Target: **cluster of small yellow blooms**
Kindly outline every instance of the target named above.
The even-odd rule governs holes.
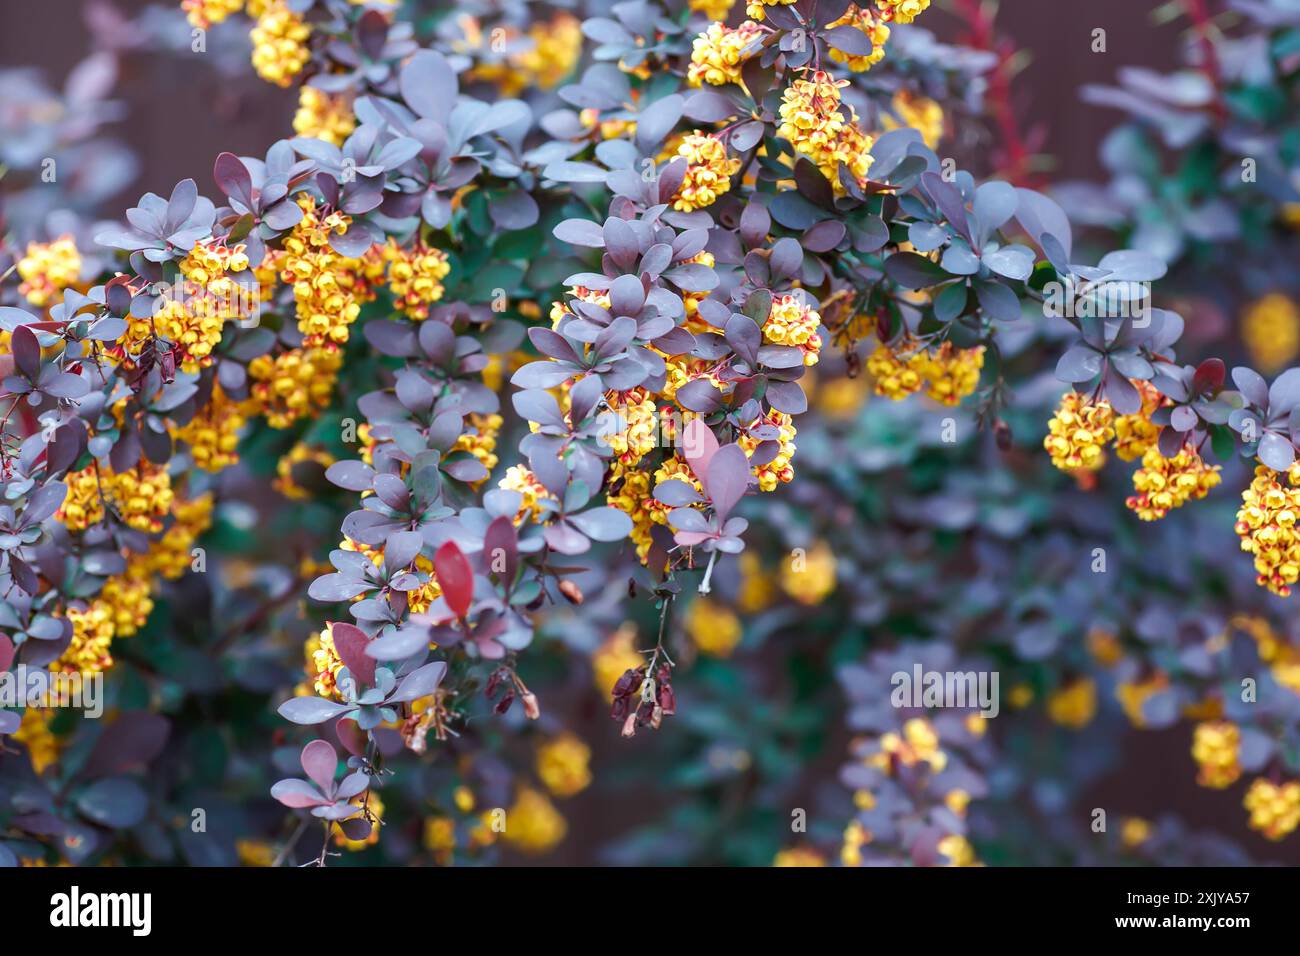
[[[267,355],[257,357],[249,363],[248,372],[252,381],[250,411],[265,415],[269,427],[280,429],[287,428],[300,418],[327,405],[332,394],[336,377],[342,363],[342,353],[336,348],[322,346],[288,350],[274,357]]]
[[[791,462],[796,450],[793,440],[797,432],[791,415],[771,409],[764,417],[749,424],[751,429],[759,425],[769,425],[778,429],[779,450],[773,459],[765,464],[751,466],[751,470],[757,479],[760,490],[766,492],[774,491],[781,483],[790,483],[794,477],[794,470]],[[750,459],[761,443],[758,439],[747,433],[739,436],[737,443]]]
[[[934,773],[942,772],[947,765],[947,754],[939,747],[940,741],[937,731],[927,718],[909,718],[903,725],[902,734],[891,730],[882,734],[879,740],[879,751],[868,758],[868,762],[886,773],[891,772],[893,762],[909,767],[922,763],[927,763]]]
[[[527,521],[535,521],[540,516],[542,500],[552,498],[549,492],[526,466],[516,465],[510,467],[503,478],[498,483],[498,488],[519,492],[522,497],[520,508],[514,520],[517,527]]]
[[[835,588],[837,563],[831,547],[824,541],[820,541],[805,553],[797,551],[781,565],[781,586],[787,595],[802,604],[812,606],[820,604]]]
[[[1100,469],[1105,463],[1104,446],[1115,438],[1114,413],[1107,399],[1094,400],[1072,390],[1063,395],[1055,413],[1049,422],[1049,433],[1044,440],[1044,447],[1049,453],[1054,466],[1068,473],[1091,472]]]
[[[192,547],[199,536],[211,526],[214,503],[213,495],[209,492],[190,499],[175,498],[172,511],[175,520],[159,540],[153,543],[148,554],[151,571],[169,579],[177,579],[193,566]]]
[[[115,638],[131,636],[143,627],[154,606],[152,597],[153,583],[151,575],[151,563],[149,554],[132,554],[124,571],[105,580],[103,587],[96,600],[108,608],[112,619]]]
[[[1289,469],[1287,487],[1278,481],[1278,473],[1263,465],[1258,466],[1251,484],[1243,491],[1243,503],[1236,516],[1235,530],[1240,537],[1242,550],[1253,554],[1258,584],[1279,596],[1289,597],[1292,586],[1300,576],[1300,536],[1297,532],[1296,523],[1300,511],[1300,468],[1300,462]]]
[[[864,182],[873,159],[869,153],[873,139],[861,131],[855,111],[849,106],[847,119],[842,108],[840,89],[848,84],[848,80],[836,80],[828,73],[819,70],[809,73],[810,79],[796,79],[784,92],[780,112],[781,122],[777,133],[789,142],[797,153],[805,155],[815,163],[830,182],[837,194],[843,194],[844,187],[840,180],[839,167],[843,164],[856,182]]]
[[[1291,644],[1277,634],[1265,618],[1238,614],[1229,621],[1230,628],[1241,630],[1247,633],[1255,643],[1257,652],[1261,660],[1268,664],[1277,683],[1300,695],[1300,647]]]
[[[1164,398],[1153,385],[1145,381],[1134,382],[1142,396],[1142,409],[1135,414],[1115,416],[1113,422],[1115,434],[1115,452],[1122,461],[1132,461],[1142,457],[1155,446],[1159,433],[1159,427],[1152,422],[1151,415],[1164,404]]]
[[[346,95],[327,93],[309,85],[305,85],[300,88],[299,104],[293,120],[294,131],[300,136],[318,139],[340,147],[355,129],[355,118],[351,101]]]
[[[529,36],[533,46],[519,55],[513,65],[526,74],[525,79],[528,87],[539,87],[545,90],[554,89],[569,76],[581,55],[583,39],[580,21],[570,13],[560,11],[551,22],[536,23],[529,28]]]
[[[112,666],[110,647],[114,634],[113,612],[104,601],[93,600],[83,609],[72,607],[67,610],[67,619],[73,624],[73,637],[68,647],[57,661],[51,665],[51,670],[88,674],[106,670]]]
[[[712,23],[705,32],[698,35],[693,43],[693,50],[687,74],[688,83],[693,87],[699,87],[705,84],[717,86],[734,83],[743,87],[741,69],[746,58],[745,52],[762,34],[758,25],[747,20],[737,28],[730,28],[719,22]]]
[[[936,149],[943,135],[945,118],[942,107],[935,101],[922,95],[913,93],[904,89],[896,93],[892,100],[891,106],[897,121],[886,112],[881,117],[882,126],[887,131],[904,127],[915,129],[921,134],[924,143],[932,149]]]
[[[741,622],[737,615],[724,605],[704,597],[697,597],[688,608],[684,621],[684,630],[696,648],[704,655],[723,658],[729,657],[741,641],[743,632]]]
[[[442,281],[451,272],[447,254],[442,250],[417,242],[409,249],[403,249],[391,237],[383,248],[383,258],[388,264],[387,286],[394,298],[394,305],[409,317],[420,320],[427,318],[430,305],[440,300],[445,292]]]
[[[277,463],[277,476],[273,484],[274,489],[285,497],[296,500],[304,500],[310,497],[310,492],[295,482],[293,476],[294,465],[305,462],[314,462],[324,470],[335,462],[334,456],[325,450],[312,447],[301,441],[294,444],[287,454],[282,456]]]
[[[822,343],[818,330],[821,323],[820,315],[816,310],[806,305],[800,297],[792,294],[785,294],[774,297],[769,315],[762,328],[764,341],[769,344],[799,347],[803,352],[803,364],[809,367],[817,364]]]
[[[917,370],[920,375],[927,383],[927,396],[950,407],[958,405],[977,388],[983,364],[985,350],[984,346],[960,349],[945,341],[936,351],[922,350]]]
[[[330,246],[330,236],[344,234],[351,222],[351,218],[338,211],[332,211],[322,217],[313,197],[303,192],[296,199],[305,216],[283,241],[282,280],[293,287],[298,325],[307,346],[345,343],[349,336],[349,327],[360,314],[360,300],[367,292],[358,260],[342,256]]]
[[[645,664],[645,657],[636,650],[636,629],[631,623],[625,623],[609,635],[592,654],[593,681],[598,692],[607,699],[611,699],[612,688],[618,680],[627,670],[636,668]]]
[[[1300,781],[1288,781],[1282,784],[1276,784],[1264,778],[1258,778],[1252,782],[1243,802],[1244,806],[1249,812],[1249,825],[1272,841],[1280,840],[1295,830],[1300,821]]]
[[[1240,732],[1236,724],[1226,721],[1207,721],[1197,724],[1194,731],[1192,755],[1199,767],[1198,783],[1203,786],[1216,789],[1223,789],[1234,783],[1243,773],[1239,762]]]
[[[619,461],[612,463],[606,500],[608,505],[626,513],[632,521],[632,530],[629,535],[635,546],[638,559],[645,563],[652,543],[651,531],[655,523],[664,524],[663,508],[655,507],[661,503],[652,497],[651,476],[645,471],[623,466]]]
[[[810,848],[798,847],[779,851],[774,858],[772,866],[785,868],[792,867],[823,867],[827,865],[825,858],[816,851]]]
[[[251,63],[260,77],[266,81],[286,88],[292,84],[294,78],[305,66],[310,58],[307,42],[312,28],[297,14],[290,10],[282,0],[268,0],[249,35],[253,46]]]
[[[1147,700],[1155,694],[1164,690],[1170,685],[1168,675],[1163,672],[1156,672],[1141,680],[1120,683],[1116,689],[1116,696],[1124,712],[1133,726],[1141,728],[1148,724],[1143,713],[1143,708]]]
[[[609,293],[604,291],[592,290],[582,286],[569,288],[568,293],[570,297],[608,309],[611,304]],[[556,300],[552,304],[549,316],[552,322],[552,327],[556,328],[565,316],[575,314],[567,306],[565,302]]]
[[[218,383],[214,388],[209,400],[186,425],[175,430],[174,437],[186,443],[195,465],[204,471],[218,472],[237,463],[239,459],[237,452],[240,431],[246,422],[240,403],[229,398]]]
[[[575,735],[566,732],[542,744],[538,749],[536,763],[538,777],[552,794],[562,797],[572,796],[587,788],[592,779],[589,764],[591,752],[587,744]]]
[[[541,854],[549,851],[563,839],[567,832],[567,823],[544,793],[524,786],[518,792],[514,803],[507,812],[503,837],[507,843],[520,851],[531,854]]]
[[[211,364],[211,353],[221,339],[226,321],[244,319],[246,311],[243,293],[231,275],[248,270],[249,262],[242,244],[229,248],[219,239],[197,242],[179,266],[182,277],[173,293],[163,299],[152,316],[131,316],[122,348],[134,354],[156,334],[173,344],[182,370],[192,372]]]
[[[930,6],[930,0],[876,0],[877,5],[885,15],[889,16],[892,20],[901,24],[910,23]]]
[[[1266,375],[1274,373],[1287,365],[1300,353],[1300,307],[1289,297],[1281,293],[1269,293],[1250,305],[1243,316],[1241,334],[1253,362]]]
[[[688,6],[691,11],[703,13],[707,19],[715,21],[725,20],[736,0],[688,0]]]
[[[466,431],[459,436],[451,451],[467,451],[484,466],[490,474],[500,460],[495,452],[497,437],[504,421],[500,414],[487,414],[473,413],[467,418],[471,429]]]
[[[74,240],[70,235],[64,235],[48,243],[31,242],[27,245],[25,255],[16,263],[16,269],[21,280],[19,291],[32,306],[45,307],[53,303],[63,290],[75,286],[80,276],[82,261]]]
[[[632,120],[620,118],[600,120],[600,110],[593,108],[582,109],[579,115],[579,119],[584,129],[596,131],[602,140],[612,140],[631,137],[635,134],[637,123]]]
[[[363,816],[371,822],[370,832],[363,839],[357,840],[350,839],[339,829],[335,829],[333,835],[334,844],[353,852],[359,851],[378,843],[385,809],[384,805],[377,793],[372,789],[351,799],[350,803],[355,806],[364,808],[364,814],[358,815],[358,819]]]
[[[19,729],[12,734],[12,739],[26,747],[33,771],[38,775],[57,761],[61,748],[58,738],[52,731],[49,725],[55,714],[54,708],[27,707],[23,714]]]
[[[605,393],[610,424],[601,435],[601,440],[617,458],[620,464],[627,467],[635,466],[642,458],[656,447],[658,442],[658,421],[653,397],[647,389],[637,388],[626,391]]]
[[[880,343],[867,360],[866,367],[873,379],[875,393],[895,401],[904,399],[925,387],[929,397],[946,405],[957,406],[977,388],[986,350],[981,346],[963,349],[944,341],[935,351],[928,350],[908,336],[895,346]]]
[[[306,681],[295,688],[295,695],[300,696],[310,696],[313,692],[319,696],[334,700],[341,700],[337,684],[337,677],[344,665],[335,648],[332,635],[332,625],[326,624],[325,628],[318,634],[308,638],[304,645]]]
[[[64,480],[67,487],[66,497],[55,516],[71,531],[80,531],[102,521],[105,515],[100,476],[96,465],[93,463],[80,471],[68,473]]]
[[[746,14],[750,19],[760,21],[765,20],[765,6],[789,5],[797,1],[795,0],[748,0],[746,8]]]
[[[142,459],[132,468],[112,475],[108,483],[112,499],[123,521],[129,526],[137,530],[154,533],[162,530],[161,518],[169,513],[174,498],[170,476],[164,467]]]
[[[1097,690],[1095,682],[1090,678],[1085,677],[1074,680],[1055,690],[1048,698],[1046,703],[1048,716],[1055,723],[1073,729],[1079,729],[1090,724],[1096,714],[1097,704]]]
[[[885,47],[890,36],[890,29],[873,10],[851,3],[844,15],[829,25],[827,29],[842,26],[851,26],[856,28],[873,44],[870,54],[847,54],[833,47],[829,48],[829,56],[835,62],[845,64],[852,72],[864,72],[882,60],[885,54]]]
[[[729,157],[724,143],[715,136],[703,134],[697,131],[682,138],[675,155],[686,159],[688,164],[684,180],[673,198],[674,210],[688,212],[709,206],[721,195],[729,191],[731,187],[730,177],[740,169],[740,159]]]
[[[495,28],[490,38],[485,35],[477,18],[466,14],[457,19],[463,38],[452,43],[453,50],[476,60],[467,75],[472,80],[494,84],[508,98],[532,88],[554,89],[571,74],[580,57],[582,45],[581,23],[570,13],[561,11],[549,22],[540,22],[531,26],[525,37],[512,27]],[[503,57],[493,57],[499,41],[504,41],[510,51]]]
[[[1185,446],[1174,458],[1165,458],[1156,447],[1149,448],[1143,457],[1142,466],[1133,474],[1133,483],[1138,494],[1126,499],[1126,504],[1143,521],[1157,520],[1164,517],[1171,509],[1179,507],[1189,500],[1204,498],[1210,490],[1221,482],[1220,466],[1208,466],[1195,449]]]
[[[182,0],[181,7],[186,14],[187,20],[193,27],[205,29],[214,24],[222,22],[230,16],[238,13],[244,8],[244,0]]]

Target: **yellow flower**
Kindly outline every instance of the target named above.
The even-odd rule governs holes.
[[[293,122],[294,131],[300,136],[319,139],[340,147],[355,129],[355,118],[350,100],[346,95],[327,93],[309,85],[300,87],[299,104]]]
[[[748,0],[746,8],[746,14],[750,19],[760,21],[765,20],[765,15],[764,6],[790,5],[798,0]]]
[[[848,84],[848,80],[836,80],[828,73],[819,70],[809,73],[810,79],[795,79],[783,93],[778,134],[789,142],[796,152],[811,158],[831,184],[836,195],[843,195],[846,190],[840,178],[840,166],[846,167],[850,177],[860,184],[864,182],[873,159],[870,154],[873,139],[862,132],[858,126],[856,113],[850,106],[847,117],[842,109],[840,89]]]
[[[1300,510],[1300,465],[1293,465],[1288,475],[1288,483],[1285,487],[1279,482],[1277,473],[1263,465],[1258,465],[1253,480],[1243,493],[1243,503],[1237,514],[1235,529],[1241,540],[1241,550],[1253,554],[1258,584],[1283,598],[1290,595],[1292,586],[1300,576],[1300,537],[1296,530],[1296,520]]]
[[[112,615],[115,638],[131,636],[143,627],[154,606],[152,596],[153,584],[150,555],[134,553],[128,557],[127,565],[123,572],[106,579],[97,599],[107,607]]]
[[[105,516],[103,493],[107,494],[97,466],[93,463],[78,472],[69,472],[64,479],[67,489],[64,501],[55,516],[71,531],[81,531],[102,521]]]
[[[571,74],[581,54],[583,41],[580,21],[570,13],[561,11],[549,22],[540,22],[532,25],[528,32],[533,46],[519,55],[515,62],[515,66],[528,74],[528,86],[549,90],[555,88]]]
[[[369,294],[361,273],[362,265],[358,260],[339,255],[330,244],[331,235],[344,235],[351,223],[351,218],[337,211],[321,216],[313,196],[303,193],[296,199],[305,216],[285,239],[281,280],[293,286],[298,326],[304,337],[304,345],[311,347],[329,343],[340,344],[348,342],[350,325],[359,317],[361,300]]]
[[[1164,673],[1158,672],[1140,681],[1120,683],[1116,689],[1116,696],[1123,710],[1134,727],[1146,727],[1146,720],[1143,714],[1143,707],[1148,698],[1169,686],[1169,679]]]
[[[969,867],[981,865],[976,857],[974,849],[964,835],[950,834],[939,840],[937,847],[939,852],[948,858],[949,862],[945,865],[955,867]]]
[[[1143,466],[1134,473],[1133,482],[1138,495],[1127,498],[1126,505],[1145,521],[1156,520],[1165,516],[1169,510],[1179,507],[1189,500],[1204,498],[1210,490],[1221,482],[1220,466],[1208,466],[1196,450],[1186,445],[1174,458],[1166,459],[1156,447],[1149,448],[1143,457]]]
[[[1282,784],[1276,784],[1264,778],[1258,778],[1252,782],[1243,802],[1250,814],[1249,823],[1251,828],[1259,831],[1270,840],[1277,841],[1291,833],[1300,822],[1300,782],[1288,781]]]
[[[673,205],[675,210],[688,212],[709,206],[721,195],[731,189],[730,177],[740,169],[740,159],[728,157],[726,146],[717,137],[704,134],[698,131],[683,137],[676,151],[676,155],[687,160],[688,166],[684,180],[674,196]]]
[[[564,818],[544,794],[532,788],[524,787],[519,790],[513,805],[506,814],[506,824],[503,836],[506,842],[521,851],[530,854],[542,854],[548,852],[563,839],[567,832],[567,825]]]
[[[237,452],[240,431],[246,423],[240,404],[229,398],[219,384],[215,384],[208,403],[185,425],[175,430],[174,437],[188,445],[194,464],[203,471],[218,472],[237,463],[239,459]]]
[[[160,539],[152,545],[148,554],[149,567],[152,572],[169,579],[176,579],[191,568],[193,563],[192,549],[195,541],[211,524],[214,502],[213,495],[209,492],[189,500],[174,498],[172,512],[175,520]]]
[[[269,355],[258,356],[248,364],[251,398],[250,409],[265,416],[269,427],[280,429],[286,428],[305,415],[324,408],[329,402],[342,360],[342,354],[336,347],[319,347],[291,349],[273,358]]]
[[[709,20],[718,21],[725,20],[736,0],[688,0],[688,6],[691,11],[700,12]]]
[[[122,520],[129,526],[137,530],[152,533],[162,530],[161,518],[169,513],[174,498],[170,476],[163,466],[157,465],[143,458],[130,469],[113,475],[106,480],[112,501]]]
[[[1242,337],[1254,363],[1266,375],[1271,375],[1289,364],[1300,352],[1300,309],[1294,301],[1284,294],[1275,292],[1262,297],[1247,308],[1242,321]]]
[[[625,467],[632,467],[658,446],[658,419],[652,394],[643,387],[620,392],[607,392],[605,398],[611,420],[610,426],[603,430],[600,439]],[[617,431],[612,430],[614,425],[618,427]]]
[[[774,599],[776,590],[773,582],[763,569],[760,559],[751,549],[747,549],[738,557],[741,579],[737,602],[738,609],[744,613],[755,613],[768,607]]]
[[[186,14],[188,22],[195,27],[205,29],[226,19],[231,15],[239,13],[244,7],[244,0],[182,0],[181,8]]]
[[[866,369],[875,381],[874,390],[876,394],[897,401],[904,399],[920,390],[925,383],[921,373],[925,361],[922,355],[923,350],[918,345],[908,354],[908,343],[897,349],[880,342],[867,360]]]
[[[49,243],[32,242],[27,245],[25,254],[16,264],[16,269],[21,280],[18,290],[30,304],[39,307],[48,306],[58,298],[63,290],[75,286],[80,276],[82,261],[74,240],[70,235],[63,235]]]
[[[84,609],[75,607],[67,609],[67,619],[73,624],[73,636],[69,646],[58,660],[51,665],[51,669],[64,672],[88,674],[106,670],[114,664],[109,649],[114,635],[113,612],[107,604],[98,600],[92,600]]]
[[[248,839],[237,839],[236,844],[236,852],[241,865],[251,867],[272,867],[276,858],[276,850],[271,844],[265,841]]]
[[[882,12],[896,22],[903,24],[910,23],[930,6],[930,0],[874,0]]]
[[[793,555],[783,563],[781,570],[781,584],[786,593],[800,603],[811,606],[819,604],[834,590],[836,579],[836,559],[828,543],[820,541],[804,555]]]
[[[1237,614],[1230,622],[1230,627],[1245,631],[1255,642],[1260,659],[1268,664],[1277,683],[1300,695],[1300,649],[1289,643],[1277,634],[1265,618]]]
[[[1194,732],[1192,754],[1199,767],[1198,783],[1203,786],[1216,789],[1227,788],[1241,776],[1242,769],[1239,763],[1240,731],[1236,724],[1226,721],[1207,721],[1197,724]]]
[[[848,26],[856,27],[873,45],[870,54],[847,54],[833,47],[829,49],[830,58],[835,62],[845,64],[852,72],[864,72],[884,58],[886,45],[890,36],[890,28],[870,9],[851,3],[844,15],[829,25],[829,27]]]
[[[1133,848],[1137,847],[1149,840],[1153,829],[1150,823],[1144,819],[1137,817],[1127,817],[1122,821],[1121,838],[1122,842],[1126,847]]]
[[[1097,704],[1096,685],[1091,678],[1079,678],[1057,689],[1047,699],[1047,712],[1052,722],[1077,730],[1089,724],[1095,716]]]
[[[431,304],[442,299],[445,289],[441,281],[451,272],[447,254],[441,250],[418,242],[410,249],[402,249],[391,237],[383,250],[384,259],[388,262],[388,288],[394,298],[396,307],[410,317],[419,320],[427,318]]]
[[[510,466],[503,478],[499,481],[497,487],[506,490],[519,492],[522,497],[520,508],[514,519],[515,526],[520,526],[526,521],[535,521],[540,517],[543,500],[553,500],[553,496],[528,468],[522,465]]]
[[[539,746],[536,763],[538,777],[551,793],[561,797],[572,796],[587,788],[592,779],[589,765],[591,750],[582,740],[572,733],[564,733]]]
[[[1115,437],[1113,409],[1107,399],[1095,401],[1071,390],[1064,394],[1054,416],[1049,422],[1049,433],[1044,440],[1044,446],[1051,456],[1052,464],[1066,473],[1089,472],[1099,470],[1105,462],[1104,446]]]
[[[797,448],[793,440],[797,433],[791,415],[771,409],[766,415],[748,424],[750,430],[763,425],[777,428],[778,436],[773,440],[779,443],[776,455],[764,465],[751,465],[751,470],[757,479],[761,491],[768,492],[774,491],[780,483],[788,483],[794,479],[794,470],[791,463]],[[763,442],[747,432],[739,436],[737,444],[751,459]]]
[[[908,126],[920,132],[924,143],[931,149],[936,149],[943,135],[945,118],[942,107],[935,101],[927,97],[903,89],[898,91],[894,96],[891,103],[892,110],[897,119],[887,113],[883,113],[881,117],[882,125],[886,131]],[[832,59],[836,55],[832,49]]]
[[[711,23],[706,31],[698,35],[693,42],[693,50],[687,74],[688,83],[693,87],[699,87],[705,84],[717,86],[733,83],[744,87],[741,70],[746,58],[746,50],[762,36],[760,28],[750,20],[738,27],[731,28],[720,22]]]
[[[1116,455],[1123,461],[1131,461],[1142,457],[1157,442],[1160,428],[1151,421],[1151,416],[1165,403],[1165,399],[1153,385],[1145,381],[1134,382],[1142,397],[1142,409],[1135,414],[1114,416],[1115,444]]]
[[[882,734],[879,740],[879,751],[866,759],[868,763],[887,773],[894,773],[894,762],[909,767],[924,763],[935,773],[941,773],[947,765],[947,755],[941,748],[938,733],[927,718],[911,718],[904,723],[902,733],[891,731]]]
[[[806,305],[800,297],[790,294],[774,296],[769,314],[762,328],[764,341],[769,344],[799,347],[803,352],[803,364],[810,367],[817,364],[822,343],[818,330],[821,323],[820,315],[816,310]]]
[[[985,350],[984,345],[966,349],[958,349],[949,342],[945,342],[935,351],[922,350],[917,356],[916,370],[927,383],[927,394],[933,399],[946,405],[953,406],[959,405],[963,399],[973,393],[978,385]]]
[[[776,855],[772,865],[776,867],[823,867],[827,865],[825,858],[816,851],[810,848],[797,847],[779,851]]]
[[[54,708],[27,707],[23,714],[19,729],[11,736],[14,741],[25,745],[34,772],[39,775],[58,760],[61,747],[57,736],[50,730],[49,725],[55,714]]]
[[[684,628],[691,640],[702,654],[715,657],[729,657],[742,639],[743,631],[740,619],[728,608],[705,597],[697,597],[690,605],[685,615]]]
[[[267,81],[286,88],[292,84],[294,78],[311,58],[307,43],[312,28],[297,14],[291,11],[282,0],[268,0],[250,33],[252,45],[252,63],[259,76]]]

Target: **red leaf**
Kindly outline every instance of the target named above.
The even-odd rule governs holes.
[[[707,475],[709,463],[719,447],[717,439],[701,417],[695,416],[682,428],[681,443],[682,454],[690,466],[695,476],[702,479]]]
[[[330,624],[331,633],[338,656],[361,685],[374,686],[376,661],[364,652],[369,639],[358,627],[344,622]]]
[[[473,573],[469,561],[456,543],[449,540],[439,547],[434,558],[435,575],[447,605],[458,618],[466,617],[471,604],[473,593]]]
[[[13,643],[7,635],[0,634],[0,671],[8,671],[15,655],[15,649]]]

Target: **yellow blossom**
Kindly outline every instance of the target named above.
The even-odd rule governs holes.
[[[572,733],[565,733],[539,746],[536,763],[538,777],[552,794],[562,797],[572,796],[587,788],[592,779],[589,765],[591,750],[582,740]]]
[[[830,545],[820,540],[813,548],[805,553],[798,551],[784,562],[781,569],[781,584],[786,593],[800,603],[811,606],[819,604],[834,590],[836,579],[836,560]]]
[[[1198,783],[1203,786],[1216,789],[1227,788],[1241,776],[1242,770],[1239,762],[1240,740],[1240,731],[1236,724],[1226,721],[1208,721],[1197,724],[1194,731],[1192,753],[1199,767]]]
[[[685,616],[684,629],[695,646],[702,654],[715,657],[729,657],[742,639],[743,629],[740,620],[735,613],[723,605],[701,596],[696,598],[690,605]]]
[[[688,165],[684,180],[674,196],[673,205],[675,210],[688,212],[709,206],[721,195],[729,191],[731,187],[730,177],[740,169],[740,159],[729,157],[724,143],[717,137],[704,134],[698,131],[683,137],[676,151],[676,155],[687,160]]]
[[[72,235],[64,235],[48,243],[31,242],[27,245],[25,255],[16,262],[16,269],[21,280],[18,290],[32,306],[43,307],[53,304],[64,290],[77,284],[81,272],[82,260]]]
[[[1051,456],[1052,464],[1066,473],[1088,472],[1100,469],[1105,461],[1104,447],[1115,437],[1113,409],[1107,399],[1094,400],[1071,390],[1064,394],[1053,417],[1049,422],[1049,433],[1044,440],[1044,446]]]

